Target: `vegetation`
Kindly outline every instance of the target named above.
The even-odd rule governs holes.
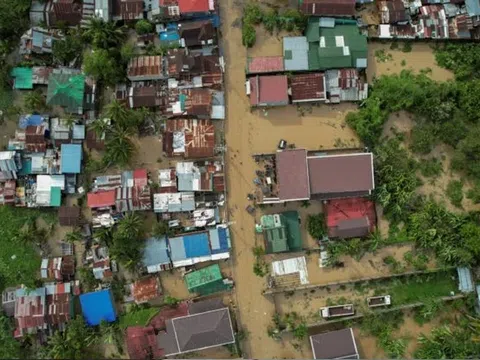
[[[305,319],[301,316],[295,312],[286,313],[283,317],[279,314],[275,313],[272,318],[272,324],[268,327],[267,331],[269,336],[275,339],[278,339],[282,331],[292,332],[294,337],[299,340],[302,340],[306,338],[308,334],[308,330]]]
[[[115,48],[125,40],[126,34],[123,28],[117,27],[115,22],[105,22],[102,18],[92,17],[83,32],[83,36],[84,40],[92,45],[96,49],[102,49],[107,50]]]
[[[105,84],[113,86],[123,80],[124,76],[123,69],[117,65],[117,59],[108,51],[104,49],[97,49],[90,52],[86,52],[83,58],[83,62],[84,72],[88,75],[92,76],[95,80],[104,82]]]
[[[255,260],[253,266],[253,270],[254,274],[260,277],[263,277],[267,275],[268,271],[268,266],[264,260],[263,257],[264,253],[265,255],[265,251],[262,247],[258,246],[256,246],[252,248],[252,252],[255,258]]]
[[[17,359],[22,358],[21,353],[21,348],[20,343],[16,340],[12,336],[14,329],[13,325],[10,319],[4,315],[0,313],[0,358],[5,359]]]
[[[463,182],[459,180],[452,180],[447,184],[446,194],[450,201],[453,205],[459,208],[462,208],[462,201],[464,196],[463,193]]]
[[[180,302],[180,300],[174,297],[167,295],[166,297],[165,295],[164,302],[165,304],[172,307],[177,307]]]
[[[78,269],[78,273],[80,278],[82,287],[85,292],[87,292],[94,291],[98,286],[101,282],[95,278],[93,272],[91,268],[87,268],[83,267]]]
[[[133,271],[141,262],[143,254],[144,238],[143,219],[135,213],[131,212],[124,216],[124,218],[120,220],[113,234],[112,246],[110,248],[110,253],[113,258],[117,260],[127,268]]]
[[[319,214],[315,215],[308,215],[307,220],[307,230],[311,237],[312,236],[315,240],[322,239],[326,234],[326,229],[325,220],[323,214]]]
[[[139,20],[135,25],[135,29],[137,33],[137,34],[141,35],[151,33],[153,32],[153,24],[148,21],[149,20],[141,19],[143,20]]]
[[[152,235],[156,237],[160,238],[164,236],[173,236],[175,233],[173,229],[168,226],[168,222],[166,221],[160,221],[156,223],[155,223],[152,230]]]
[[[46,99],[45,97],[40,90],[35,90],[29,92],[25,94],[24,99],[24,108],[29,112],[35,112],[44,110],[46,107]]]
[[[126,314],[120,316],[119,321],[119,326],[121,329],[125,329],[130,326],[147,326],[148,324],[155,315],[157,315],[160,309],[155,307],[145,308],[140,308],[137,306],[132,306]]]
[[[418,164],[418,167],[422,176],[426,177],[430,177],[434,178],[440,176],[441,173],[443,168],[440,160],[436,158],[432,158],[427,160],[425,159],[421,159]]]
[[[64,39],[60,40],[53,41],[53,56],[55,61],[62,65],[67,65],[76,59],[82,54],[83,50],[83,44],[80,31],[74,28],[68,31]]]

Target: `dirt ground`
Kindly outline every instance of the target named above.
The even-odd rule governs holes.
[[[436,64],[433,50],[429,44],[421,43],[413,43],[411,52],[402,52],[402,43],[399,42],[399,48],[394,50],[390,50],[390,43],[384,44],[377,42],[369,42],[368,47],[368,60],[367,77],[369,84],[376,77],[386,74],[398,73],[404,69],[409,69],[415,72],[429,68],[432,70],[430,76],[433,80],[442,81],[453,79],[453,74],[449,71],[440,67]],[[384,50],[386,54],[391,54],[392,59],[383,62],[374,56],[377,50]],[[402,61],[404,65],[402,67]]]

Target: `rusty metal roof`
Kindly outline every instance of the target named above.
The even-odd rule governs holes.
[[[282,56],[263,56],[259,57],[248,58],[247,63],[247,74],[255,74],[276,72],[280,72],[284,71],[284,62]]]
[[[163,75],[162,56],[139,56],[131,59],[129,62],[127,69],[127,73],[129,77],[138,76],[146,76],[150,75],[155,76]]]
[[[205,119],[169,119],[166,124],[166,130],[164,138],[165,148],[170,157],[173,155],[173,133],[179,132],[184,134],[185,142],[185,150],[184,155],[188,158],[197,158],[214,157],[215,138],[215,129],[211,120]]]
[[[147,278],[141,279],[134,282],[132,286],[132,294],[135,302],[139,303],[143,303],[153,299],[161,295],[161,288],[157,277],[149,277]]]
[[[301,200],[310,199],[310,190],[308,177],[307,160],[307,151],[303,149],[295,149],[293,150],[287,150],[276,153],[277,182],[279,189],[279,198],[284,201]]]
[[[293,75],[290,79],[291,94],[293,102],[312,101],[326,100],[325,82],[325,78],[323,73],[313,73],[311,74],[303,74]]]
[[[79,224],[80,218],[80,207],[76,206],[61,206],[58,212],[59,224],[63,226],[76,226]]]

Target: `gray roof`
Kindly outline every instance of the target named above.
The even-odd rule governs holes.
[[[457,268],[457,272],[459,279],[459,291],[463,292],[464,293],[469,293],[474,291],[474,286],[473,284],[471,272],[469,268],[463,267],[459,267]]]
[[[172,261],[176,261],[188,259],[187,258],[184,242],[183,240],[183,236],[178,236],[180,237],[169,238],[169,242],[171,250],[171,257]]]
[[[143,260],[142,261],[144,266],[148,267],[149,266],[169,264],[170,260],[168,256],[168,248],[165,236],[162,238],[155,238],[153,237],[146,240],[146,244],[144,250]]]
[[[184,353],[234,343],[235,341],[229,310],[228,308],[214,310],[177,318],[171,320],[179,353]],[[166,355],[172,355],[165,351]]]
[[[79,124],[75,124],[73,127],[73,139],[80,140],[84,140],[85,138],[85,131],[86,133],[85,125]]]
[[[308,43],[306,37],[283,37],[283,49],[284,65],[285,71],[308,70],[308,52],[309,48]]]
[[[222,299],[217,297],[211,299],[194,302],[193,302],[188,305],[189,314],[191,315],[219,309],[224,308],[225,306]]]
[[[352,329],[350,328],[310,336],[310,341],[313,353],[315,359],[336,359],[340,358],[359,359],[359,356]]]
[[[337,225],[335,231],[335,236],[344,239],[344,238],[363,237],[367,236],[369,234],[370,224],[368,217],[364,216],[365,217],[358,218],[341,220]]]

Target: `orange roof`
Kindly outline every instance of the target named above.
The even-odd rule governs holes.
[[[135,302],[140,303],[146,302],[159,296],[161,292],[160,286],[157,278],[153,277],[141,279],[133,283],[132,290],[132,294]]]
[[[111,190],[109,191],[101,191],[94,193],[88,193],[87,196],[87,201],[88,207],[92,208],[96,208],[107,207],[115,205],[116,194],[116,190]]]

